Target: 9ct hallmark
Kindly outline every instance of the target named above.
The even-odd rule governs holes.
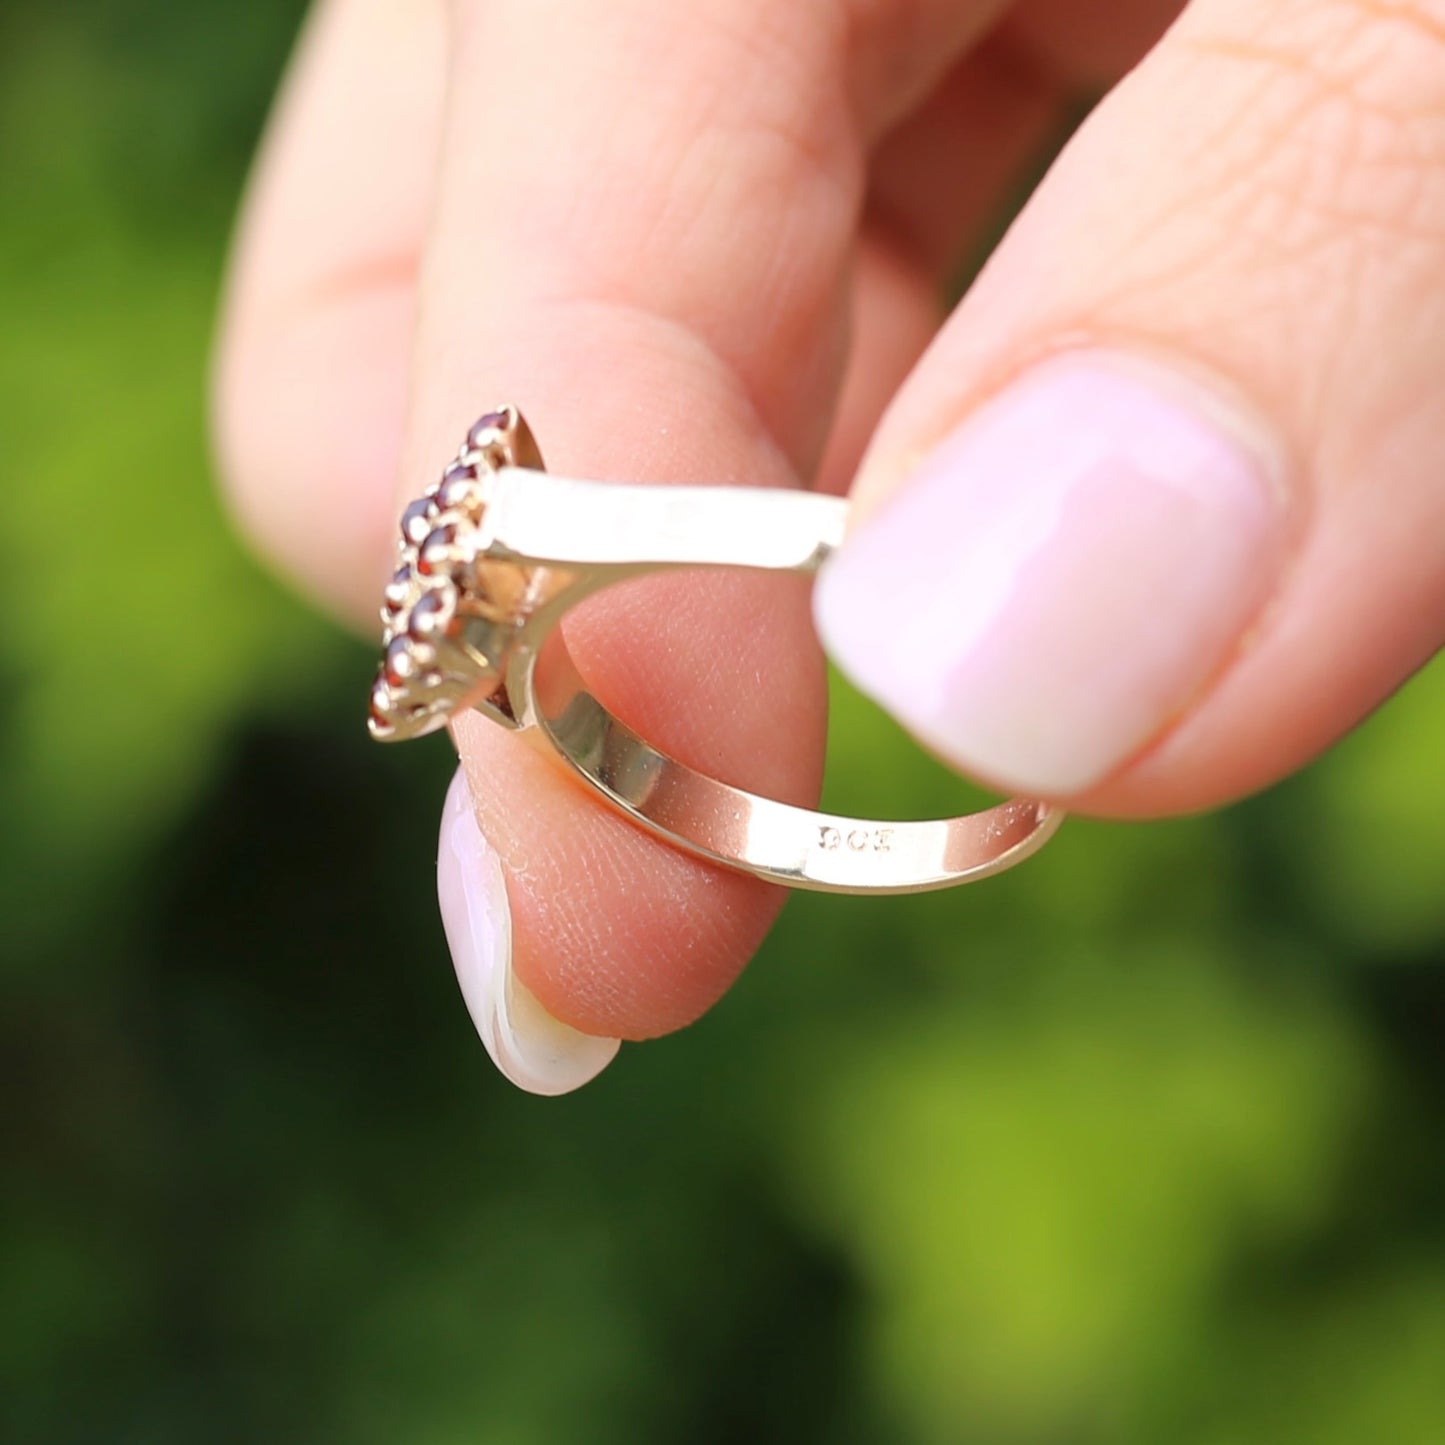
[[[572,663],[558,624],[570,608],[614,581],[685,567],[738,567],[784,574],[813,574],[844,536],[847,502],[811,492],[715,486],[646,486],[557,478],[545,473],[537,443],[516,408],[507,405],[481,416],[440,478],[402,513],[399,565],[382,598],[384,656],[371,694],[369,730],[380,741],[406,740],[439,729],[461,710],[472,709],[548,753],[615,809],[676,846],[780,885],[825,891],[878,894],[931,890],[990,876],[1029,856],[1054,832],[1063,814],[1047,804],[1017,798],[975,814],[950,819],[890,822],[836,817],[754,795],[707,776],[650,746],[593,696]]]
[[[850,829],[846,832],[832,825],[823,825],[819,827],[818,846],[825,851],[834,851],[843,846],[853,852],[888,852],[894,829],[887,827]]]

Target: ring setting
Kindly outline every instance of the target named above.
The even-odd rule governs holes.
[[[878,821],[825,814],[751,794],[694,770],[642,740],[592,696],[571,660],[557,624],[571,607],[614,582],[658,571],[704,567],[737,567],[811,575],[843,538],[848,503],[812,492],[717,486],[656,487],[561,478],[546,473],[536,441],[516,407],[502,406],[479,417],[441,476],[401,514],[398,565],[382,596],[383,655],[370,698],[369,730],[378,741],[404,741],[438,730],[470,708],[548,752],[611,806],[678,847],[781,885],[825,891],[876,894],[933,890],[999,873],[1038,850],[1061,822],[1061,810],[1041,802],[1015,798],[973,815],[919,821]]]
[[[502,408],[484,415],[472,426],[457,455],[428,490],[408,505],[401,517],[398,566],[384,590],[381,611],[384,653],[372,691],[369,724],[371,735],[379,741],[404,741],[438,729],[458,710],[492,698],[504,684],[505,661],[537,592],[536,571],[511,562],[488,562],[487,517],[490,479],[505,465],[541,465],[540,455],[524,421],[514,409]]]

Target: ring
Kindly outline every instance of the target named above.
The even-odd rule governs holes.
[[[881,894],[935,890],[999,873],[1039,849],[1062,821],[1059,808],[1018,798],[974,814],[940,820],[882,821],[824,814],[748,793],[693,770],[647,744],[591,695],[568,655],[556,624],[571,607],[610,584],[652,572],[697,567],[736,567],[811,575],[843,538],[848,503],[812,492],[719,486],[657,487],[566,479],[546,474],[536,442],[517,409],[508,405],[482,415],[441,477],[401,515],[400,565],[385,589],[382,610],[385,652],[371,696],[369,731],[379,741],[407,740],[437,730],[462,709],[472,709],[552,753],[612,806],[676,846],[780,885],[824,891]]]

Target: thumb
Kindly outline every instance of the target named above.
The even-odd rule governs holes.
[[[1295,770],[1378,704],[1445,640],[1445,336],[1439,279],[1445,272],[1445,80],[1435,38],[1394,11],[1351,5],[1257,7],[1246,0],[1198,0],[1077,136],[889,410],[855,487],[858,524],[820,578],[814,601],[819,630],[840,667],[948,761],[993,783],[1107,814],[1159,814],[1216,805]]]

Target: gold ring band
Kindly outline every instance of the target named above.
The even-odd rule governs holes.
[[[755,795],[697,772],[640,739],[587,691],[555,626],[570,608],[609,584],[652,572],[689,567],[735,567],[811,575],[842,539],[848,508],[844,500],[809,492],[714,486],[649,487],[560,478],[546,474],[535,440],[515,407],[502,407],[481,417],[440,479],[402,514],[401,563],[383,597],[385,655],[371,697],[370,730],[379,741],[403,740],[433,731],[467,707],[550,751],[615,808],[679,847],[786,887],[869,894],[925,891],[979,879],[1004,870],[1036,851],[1059,825],[1060,809],[1017,798],[972,815],[926,821],[884,821],[828,815]]]

